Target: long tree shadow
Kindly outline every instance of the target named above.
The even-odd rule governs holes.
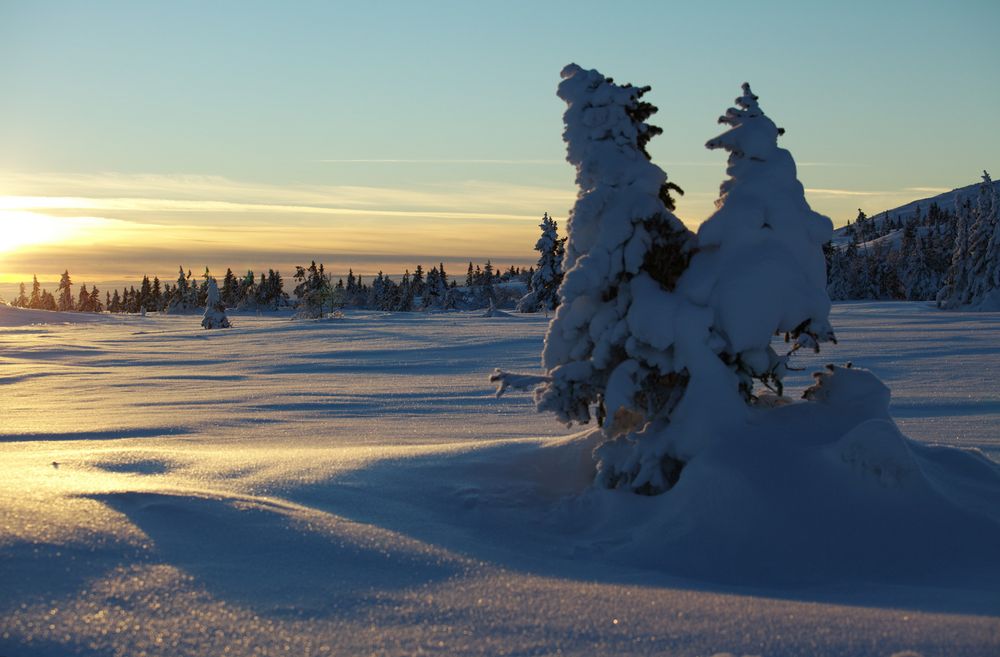
[[[380,591],[400,590],[436,582],[460,574],[466,565],[440,550],[423,547],[401,538],[397,540],[375,530],[337,519],[305,518],[278,506],[244,500],[193,495],[129,492],[91,496],[125,515],[153,541],[153,557],[193,575],[212,595],[254,610],[257,614],[281,617],[321,617],[333,614],[346,616],[372,602]]]
[[[434,545],[476,561],[534,575],[600,583],[637,585],[867,607],[896,607],[933,612],[997,615],[1000,611],[998,568],[984,574],[980,585],[973,588],[949,587],[946,577],[923,578],[895,565],[896,556],[875,545],[858,545],[858,554],[869,555],[869,563],[847,565],[845,581],[838,581],[838,573],[817,573],[817,580],[803,583],[794,572],[810,560],[808,555],[792,567],[792,574],[783,580],[780,559],[769,553],[769,546],[747,545],[746,549],[768,561],[761,572],[733,572],[722,566],[716,575],[625,563],[610,555],[621,543],[633,540],[628,536],[603,536],[587,525],[586,483],[548,483],[542,471],[555,463],[539,460],[538,444],[505,445],[460,452],[380,461],[327,482],[316,483],[282,492],[285,498]],[[635,498],[630,506],[638,519],[649,510],[649,498]],[[968,549],[978,563],[984,562],[985,545]],[[789,538],[775,535],[773,548],[788,549],[780,544]],[[715,552],[715,545],[705,544],[706,553]],[[824,520],[816,517],[810,524],[818,527]],[[569,461],[577,461],[581,454],[571,454]],[[664,554],[663,564],[669,564],[669,556]],[[607,495],[630,495],[608,491]]]
[[[139,438],[149,438],[186,435],[192,433],[188,427],[176,426],[142,427],[100,430],[82,430],[76,431],[0,434],[0,443],[55,441],[121,440]]]

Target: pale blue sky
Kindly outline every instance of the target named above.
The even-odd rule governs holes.
[[[983,168],[1000,169],[1000,133],[993,124],[1000,103],[998,79],[1000,1],[959,2],[555,2],[1,2],[0,15],[0,195],[187,200],[191,207],[62,207],[53,217],[97,216],[125,229],[153,223],[164,229],[141,244],[146,262],[172,261],[186,252],[180,239],[197,239],[197,228],[234,235],[196,249],[190,266],[265,266],[320,256],[362,269],[435,259],[531,261],[536,217],[546,210],[563,219],[575,193],[561,138],[563,104],[554,96],[560,68],[571,60],[623,81],[653,85],[649,99],[661,108],[654,121],[666,130],[650,147],[655,160],[688,192],[677,211],[692,226],[707,216],[724,173],[724,154],[705,151],[703,143],[719,131],[716,120],[748,79],[769,115],[788,131],[781,143],[795,155],[811,204],[841,224],[860,206],[871,212],[943,189],[973,183]],[[42,270],[69,254],[41,245],[0,255],[0,273]],[[101,261],[126,253],[121,230],[113,240],[91,237],[73,255],[74,264],[86,272],[88,248]],[[454,245],[445,244],[450,218],[436,219],[435,211],[476,215],[455,228],[474,233]],[[267,228],[286,233],[306,224],[317,230],[305,244],[270,239]],[[384,237],[340,249],[337,240],[358,225]],[[257,203],[251,213],[206,211],[195,202]],[[338,209],[336,216],[280,209],[290,205]],[[403,228],[412,229],[406,243],[383,248]],[[279,243],[273,262],[264,262],[267,243]],[[437,226],[421,241],[420,228]],[[349,209],[367,209],[354,221]]]

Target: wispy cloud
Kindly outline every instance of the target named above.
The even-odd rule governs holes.
[[[373,159],[345,159],[328,158],[316,160],[321,163],[342,164],[469,164],[498,165],[565,165],[565,160],[539,159],[490,159],[486,158],[472,159],[417,159],[395,158]]]
[[[906,191],[910,191],[924,193],[936,194],[940,194],[952,191],[952,188],[921,186],[916,187],[909,187],[905,188]]]
[[[806,188],[805,192],[810,195],[825,196],[832,196],[836,197],[843,196],[870,197],[887,196],[900,193],[898,192],[859,190],[824,188]]]
[[[60,174],[6,174],[0,177],[0,195],[7,195],[6,207],[46,209],[101,209],[114,212],[203,213],[249,213],[312,214],[430,218],[466,217],[501,220],[537,219],[544,211],[559,215],[569,208],[575,196],[575,189],[487,182],[472,180],[446,185],[426,185],[418,187],[388,187],[296,184],[284,185],[253,183],[215,176],[159,175],[130,175],[107,173],[92,175]]]
[[[332,207],[313,205],[295,205],[215,201],[183,200],[146,198],[29,197],[8,196],[0,198],[0,207],[15,210],[78,211],[92,211],[165,214],[234,214],[259,213],[271,216],[306,215],[324,215],[357,217],[430,218],[446,220],[487,219],[537,222],[538,215],[493,213],[469,211],[461,212],[438,210],[406,210],[372,209],[352,207]]]

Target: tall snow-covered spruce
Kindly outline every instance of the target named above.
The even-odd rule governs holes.
[[[770,342],[776,332],[795,342],[792,349],[802,346],[817,350],[821,342],[836,341],[829,320],[830,301],[826,289],[826,268],[823,246],[832,238],[832,221],[809,207],[790,152],[777,146],[777,138],[784,133],[761,109],[748,83],[744,83],[735,108],[728,109],[718,122],[731,128],[705,145],[710,149],[723,149],[729,152],[727,171],[729,178],[722,183],[716,211],[698,230],[698,254],[685,280],[685,292],[696,304],[709,306],[714,310],[713,341],[720,347],[719,355],[736,372],[743,397],[753,400],[755,379],[781,393],[786,357],[776,353]]]
[[[670,409],[683,392],[687,375],[673,365],[671,337],[656,329],[656,317],[670,313],[674,300],[673,288],[688,262],[691,234],[668,208],[673,205],[666,174],[651,162],[644,145],[662,130],[645,122],[657,109],[641,99],[650,88],[618,85],[595,70],[586,70],[574,64],[565,67],[557,94],[569,105],[564,115],[567,160],[576,167],[579,194],[567,222],[568,234],[560,305],[546,335],[542,359],[549,378],[535,393],[538,410],[553,411],[563,422],[589,422],[593,412],[609,436],[627,431]]]
[[[206,305],[206,309],[201,324],[204,329],[217,329],[230,328],[231,324],[225,313],[225,305],[221,298],[217,282],[214,277],[206,275],[206,288],[207,292]]]

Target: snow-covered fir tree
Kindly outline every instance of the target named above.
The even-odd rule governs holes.
[[[992,180],[988,172],[984,171],[976,205],[975,220],[972,226],[969,242],[969,275],[968,304],[974,308],[1000,310],[1000,233],[1000,224],[997,219],[1000,215],[1000,203]]]
[[[152,290],[152,285],[148,276],[144,275],[139,290],[139,305],[141,310],[148,312],[157,310],[153,297]]]
[[[296,268],[296,274],[292,277],[298,283],[294,290],[294,294],[298,300],[296,318],[322,318],[324,313],[331,287],[329,278],[325,273],[322,263],[318,266],[313,260],[308,269],[300,266]]]
[[[230,328],[231,324],[225,312],[226,306],[222,300],[216,279],[209,275],[206,280],[206,309],[201,324],[204,329],[219,329]]]
[[[411,281],[412,295],[415,300],[422,297],[424,293],[425,275],[422,265],[417,264],[414,271]]]
[[[609,436],[629,430],[647,419],[669,412],[685,388],[686,376],[672,359],[673,340],[667,335],[646,329],[675,302],[673,290],[688,261],[692,235],[668,208],[672,203],[666,174],[651,162],[644,145],[662,130],[645,122],[657,109],[641,99],[650,88],[619,85],[596,71],[569,64],[564,70],[557,94],[569,105],[564,115],[568,161],[576,167],[579,193],[567,223],[569,233],[565,259],[565,277],[560,291],[561,302],[547,332],[542,358],[549,379],[536,391],[537,408],[554,412],[563,422],[589,422],[595,413]]]
[[[257,309],[257,282],[255,274],[252,270],[248,270],[238,282],[238,288],[236,308],[239,310],[247,310],[252,311]]]
[[[449,283],[447,273],[442,262],[437,267],[433,267],[427,275],[423,300],[423,309],[428,310],[437,310],[446,308],[448,305]]]
[[[42,298],[41,291],[41,287],[36,275],[33,275],[32,291],[29,300],[29,307],[35,309],[41,308]]]
[[[58,288],[58,299],[57,306],[59,311],[72,311],[74,307],[72,292],[72,282],[68,270],[62,274]]]
[[[959,203],[957,210],[957,224],[955,230],[955,238],[948,271],[937,297],[937,306],[947,309],[965,308],[987,310],[1000,310],[1000,218],[1000,201],[997,197],[997,189],[988,173],[984,171],[982,181],[978,187],[975,205],[969,199]]]
[[[151,309],[155,311],[162,311],[164,308],[163,294],[160,279],[155,275],[152,282],[150,294],[151,294],[150,302]]]
[[[85,284],[81,285],[75,309],[80,312],[91,312],[90,301],[90,293]]]
[[[183,266],[180,266],[176,285],[173,289],[172,293],[167,305],[166,312],[173,314],[182,314],[195,312],[198,308],[197,298],[198,294],[197,287],[191,283],[191,271],[185,272]],[[138,312],[141,308],[129,309],[129,312]],[[140,305],[145,300],[139,299]],[[146,306],[142,306],[143,311]]]
[[[777,138],[785,132],[763,113],[748,83],[732,108],[718,120],[730,129],[705,144],[708,149],[725,149],[729,154],[727,172],[730,178],[722,183],[716,212],[700,226],[698,233],[699,254],[693,266],[691,291],[695,300],[709,305],[716,311],[713,332],[724,344],[719,354],[737,372],[744,397],[752,398],[755,379],[780,390],[785,361],[771,346],[771,335],[783,333],[797,344],[817,350],[819,343],[835,339],[828,317],[831,302],[826,292],[826,273],[823,246],[832,238],[832,220],[813,211],[808,204],[790,152],[777,146]],[[866,223],[862,213],[855,225]]]
[[[27,308],[29,301],[26,290],[26,285],[22,282],[19,287],[19,292],[18,296],[14,299],[13,305],[17,307]]]
[[[558,234],[557,222],[545,212],[540,226],[541,234],[535,245],[535,249],[540,255],[530,285],[530,291],[518,302],[518,311],[523,312],[552,311],[558,306],[557,290],[563,279],[562,261],[565,250],[564,241]]]
[[[227,268],[220,293],[223,302],[229,307],[235,306],[238,300],[237,293],[238,281],[231,268]]]

